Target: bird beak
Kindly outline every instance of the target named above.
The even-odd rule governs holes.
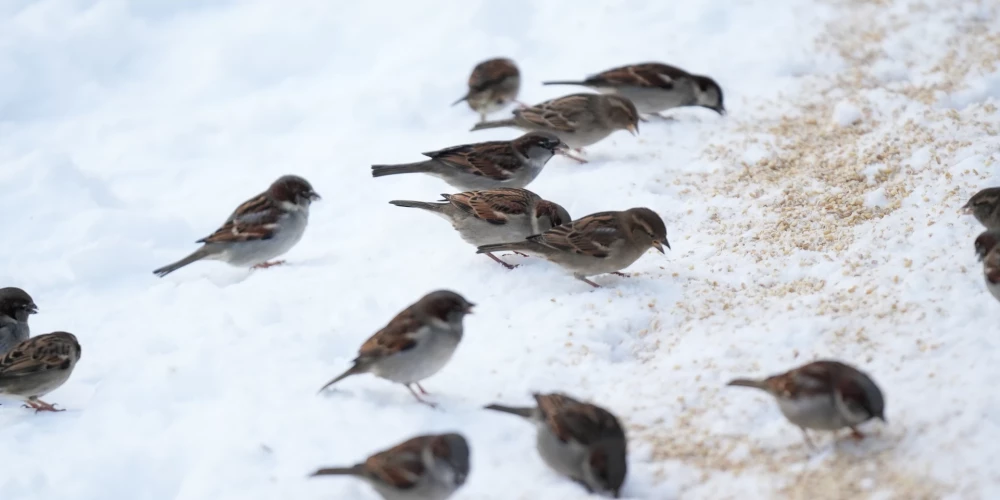
[[[467,314],[473,314],[473,312],[472,310],[475,305],[476,304],[470,303],[469,303],[464,310],[464,313]]]
[[[666,254],[663,248],[663,244],[659,241],[654,240],[651,245],[658,251],[662,254]],[[665,242],[668,249],[670,248],[669,242]]]
[[[321,200],[322,198],[318,193],[314,192],[312,192],[309,196],[310,200],[313,201]]]
[[[554,151],[555,154],[563,155],[567,155],[569,151],[569,146],[564,143],[560,143],[560,145],[555,148]]]
[[[38,306],[33,303],[31,303],[26,306],[25,305],[25,310],[30,314],[37,314],[38,310]]]
[[[633,124],[631,124],[626,127],[626,129],[634,136],[638,135],[638,129],[637,125]]]
[[[973,208],[969,205],[967,204],[960,209],[960,213],[964,215],[971,215],[973,212]]]

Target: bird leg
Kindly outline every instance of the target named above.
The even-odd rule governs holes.
[[[58,412],[65,411],[65,409],[58,409],[53,405],[37,399],[28,399],[23,407],[35,409],[36,413],[44,411],[53,412]]]
[[[599,285],[583,276],[575,276],[578,280],[582,281],[596,288],[600,288],[600,285]]]
[[[276,261],[268,261],[257,264],[251,267],[251,269],[264,269],[275,266],[281,265],[287,262],[284,260],[280,260]]]
[[[412,389],[411,384],[404,384],[411,393],[417,400],[419,402],[428,406],[432,408],[437,408],[437,404],[425,400],[425,399],[421,398],[419,394]]]
[[[799,428],[802,430],[805,441],[808,446],[810,450],[815,450],[815,446],[810,437],[806,428],[802,427]]]
[[[506,268],[510,270],[516,268],[517,266],[508,263],[495,256],[491,253],[488,252],[484,254]]]
[[[851,437],[857,441],[860,441],[864,439],[865,435],[852,426],[851,429]]]
[[[429,393],[418,383],[414,383],[422,395],[429,395]]]

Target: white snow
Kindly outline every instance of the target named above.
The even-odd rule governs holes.
[[[861,120],[863,115],[860,109],[852,103],[845,100],[837,103],[834,109],[834,114],[833,119],[835,123],[842,127],[846,127],[852,125]]]
[[[957,210],[977,189],[1000,185],[997,56],[999,7],[986,1],[974,9],[949,0],[826,3],[812,0],[668,2],[435,0],[431,2],[8,0],[0,3],[0,224],[6,236],[0,254],[0,286],[23,286],[40,306],[32,332],[71,331],[83,344],[83,357],[70,381],[47,398],[68,411],[36,415],[5,399],[0,407],[0,498],[7,500],[377,499],[371,488],[351,478],[306,479],[320,465],[348,465],[418,433],[457,430],[472,441],[472,472],[458,499],[583,499],[585,491],[547,470],[534,451],[534,429],[524,421],[478,409],[489,402],[529,403],[531,391],[563,391],[598,403],[619,415],[630,435],[630,468],[624,496],[632,499],[807,498],[996,498],[1000,493],[999,304],[985,291],[971,241],[982,228]],[[476,62],[495,55],[515,58],[525,79],[520,100],[533,103],[579,89],[539,85],[542,80],[576,78],[628,62],[662,61],[717,78],[725,92],[728,117],[703,109],[676,110],[677,121],[642,123],[639,139],[620,132],[589,149],[589,165],[556,158],[528,189],[564,205],[574,215],[649,205],[665,219],[673,248],[665,258],[652,251],[629,269],[633,277],[601,276],[596,291],[542,261],[513,257],[522,266],[510,272],[476,254],[438,217],[388,205],[390,199],[431,200],[454,189],[429,176],[370,177],[369,164],[416,161],[422,152],[469,142],[516,137],[512,129],[467,133],[477,116],[462,106],[451,107]],[[347,367],[361,342],[422,294],[441,287],[456,290],[478,305],[453,362],[424,384],[442,409],[418,406],[404,388],[372,377],[353,377],[321,397],[317,388]],[[834,357],[870,372],[886,393],[888,424],[866,423],[864,442],[816,434],[813,452],[763,393],[723,386],[733,376],[768,376],[820,357]],[[286,172],[305,176],[325,198],[312,209],[310,227],[283,267],[251,273],[214,262],[198,263],[159,280],[150,271],[189,252],[241,202]]]

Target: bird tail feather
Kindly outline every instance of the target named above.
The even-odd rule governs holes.
[[[427,166],[427,161],[406,164],[388,165],[372,165],[372,176],[377,177],[400,174],[413,173],[425,173],[430,171]]]
[[[485,121],[478,123],[469,130],[474,131],[487,129],[508,127],[512,127],[516,126],[515,119],[506,119],[508,120]]]
[[[153,271],[158,277],[163,277],[179,269],[208,256],[211,252],[207,251],[204,247],[178,261],[167,265]]]

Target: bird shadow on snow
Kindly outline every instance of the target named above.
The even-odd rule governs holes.
[[[414,399],[402,385],[395,388],[402,392],[397,394],[390,389],[361,387],[351,388],[329,388],[318,394],[322,398],[332,400],[341,400],[354,399],[378,407],[398,407],[423,408],[433,411],[442,411],[459,410],[463,407],[462,400],[449,397],[446,393],[434,391],[432,388],[428,388],[429,395],[421,395],[427,402],[436,405],[435,407],[421,403]]]

